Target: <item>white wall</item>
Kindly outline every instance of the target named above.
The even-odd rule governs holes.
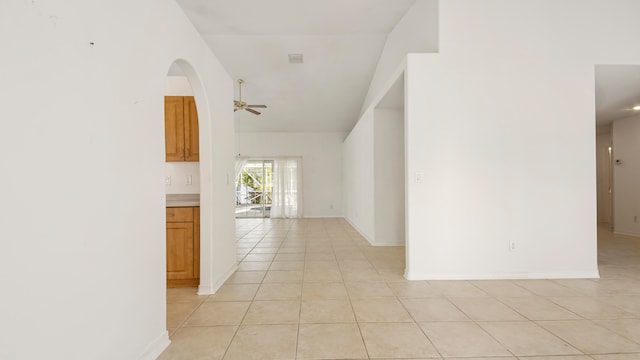
[[[614,232],[623,234],[640,235],[640,124],[640,116],[634,116],[634,117],[613,121],[613,152],[614,166],[613,164],[614,180],[613,192],[614,200]],[[616,160],[620,160],[621,164],[616,164]]]
[[[341,146],[346,134],[341,132],[333,133],[299,133],[237,132],[236,137],[236,154],[254,158],[264,158],[282,156],[302,156],[303,197],[304,217],[341,217],[343,213],[342,184],[342,157]]]
[[[345,218],[373,245],[386,245],[404,243],[404,199],[405,193],[401,194],[401,200],[392,201],[386,208],[384,203],[393,199],[389,198],[390,193],[382,193],[386,183],[393,183],[392,178],[393,165],[376,155],[374,160],[374,148],[377,154],[384,154],[386,150],[380,150],[391,144],[383,144],[389,137],[384,137],[382,132],[374,130],[374,109],[403,72],[406,54],[412,52],[437,52],[439,47],[438,24],[438,0],[417,0],[388,36],[362,107],[360,119],[345,141],[343,148],[344,163],[343,170],[344,175],[343,185],[345,197]],[[372,176],[370,181],[362,181],[362,176]],[[378,190],[374,189],[374,181],[378,181]],[[402,183],[396,195],[400,195],[400,189],[405,189]],[[379,129],[385,125],[376,123]],[[374,161],[377,168],[374,176]]]
[[[165,79],[165,85],[164,96],[193,96],[193,92],[190,84],[186,76],[168,75]]]
[[[404,155],[404,112],[400,109],[393,109],[375,108],[374,113],[374,196],[369,206],[373,203],[375,214],[375,245],[405,245],[405,188]]]
[[[233,186],[226,183],[226,174],[233,173],[233,114],[230,105],[233,95],[233,82],[173,0],[84,1],[76,0],[26,1],[10,0],[0,2],[0,41],[5,55],[0,62],[0,77],[6,86],[0,87],[4,120],[0,138],[1,187],[0,227],[3,248],[0,252],[0,280],[7,291],[0,308],[0,359],[153,359],[168,343],[165,320],[165,215],[163,101],[164,83],[169,65],[178,58],[194,67],[184,72],[201,80],[194,88],[201,122],[202,183],[203,287],[213,289],[235,265]]]
[[[407,66],[407,131],[408,175],[423,171],[426,179],[420,184],[408,182],[408,237],[409,253],[407,275],[410,279],[501,278],[550,278],[597,277],[596,220],[594,64],[640,63],[640,48],[628,46],[640,31],[640,3],[633,1],[558,1],[453,0],[440,2],[440,54],[409,55]],[[512,239],[516,246],[516,251],[508,251]]]
[[[611,133],[604,133],[596,136],[596,160],[597,204],[597,219],[598,223],[611,225],[611,211],[612,200],[611,195],[609,192],[611,181],[610,169],[609,148],[611,145]]]
[[[342,148],[343,158],[344,218],[371,243],[375,242],[374,175],[374,111],[369,109],[361,118],[345,140]]]
[[[386,92],[389,85],[389,80],[396,80],[394,74],[399,66],[404,60],[407,53],[414,53],[437,52],[439,47],[438,0],[417,0],[388,36],[362,107],[361,117],[370,106],[374,106]]]
[[[167,162],[165,164],[165,186],[166,194],[199,194],[200,192],[199,162]],[[191,177],[191,185],[188,184],[187,177]],[[166,183],[167,177],[170,177],[170,184]]]

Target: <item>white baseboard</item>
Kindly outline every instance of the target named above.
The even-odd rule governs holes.
[[[211,286],[207,286],[200,283],[198,290],[198,295],[210,295],[215,294],[220,287],[227,281],[229,277],[235,273],[238,268],[238,264],[236,262],[230,269]]]
[[[370,245],[375,247],[396,246],[405,246],[405,242],[391,241],[382,241],[378,242],[374,241],[364,234],[362,230],[360,229],[347,218],[343,217],[360,235],[368,241]]]
[[[370,245],[375,246],[374,242],[368,236],[364,234],[364,232],[360,229],[353,223],[352,223],[350,219],[346,217],[343,217],[360,235],[368,241]]]
[[[401,242],[393,241],[384,241],[382,242],[376,242],[373,246],[381,247],[390,246],[405,246],[405,243]]]
[[[303,216],[304,219],[341,219],[344,217],[340,215],[329,215],[327,216]]]
[[[640,237],[640,234],[635,233],[631,233],[622,231],[613,231],[613,234],[618,235],[629,236],[636,237]]]
[[[150,344],[139,358],[139,360],[156,360],[161,354],[170,344],[170,340],[167,331],[165,330]]]
[[[472,274],[459,274],[451,273],[447,274],[439,273],[414,273],[406,270],[404,277],[409,280],[515,280],[538,279],[595,279],[600,278],[598,270],[592,272],[546,273],[524,273],[490,274],[470,273]]]

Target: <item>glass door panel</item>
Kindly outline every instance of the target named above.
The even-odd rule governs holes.
[[[251,160],[246,163],[236,181],[236,217],[247,217],[260,218],[269,217],[271,208],[272,198],[273,161],[267,160]]]

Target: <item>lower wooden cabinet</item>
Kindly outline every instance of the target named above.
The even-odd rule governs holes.
[[[167,287],[191,287],[199,285],[200,261],[200,207],[166,207],[166,249]]]

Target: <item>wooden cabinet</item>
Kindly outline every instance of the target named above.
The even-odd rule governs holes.
[[[166,249],[167,287],[190,287],[199,285],[200,262],[199,260],[200,248],[200,207],[167,207],[166,212]]]
[[[195,161],[199,161],[199,132],[197,111],[195,101],[193,96],[165,96],[165,149],[167,162]]]

